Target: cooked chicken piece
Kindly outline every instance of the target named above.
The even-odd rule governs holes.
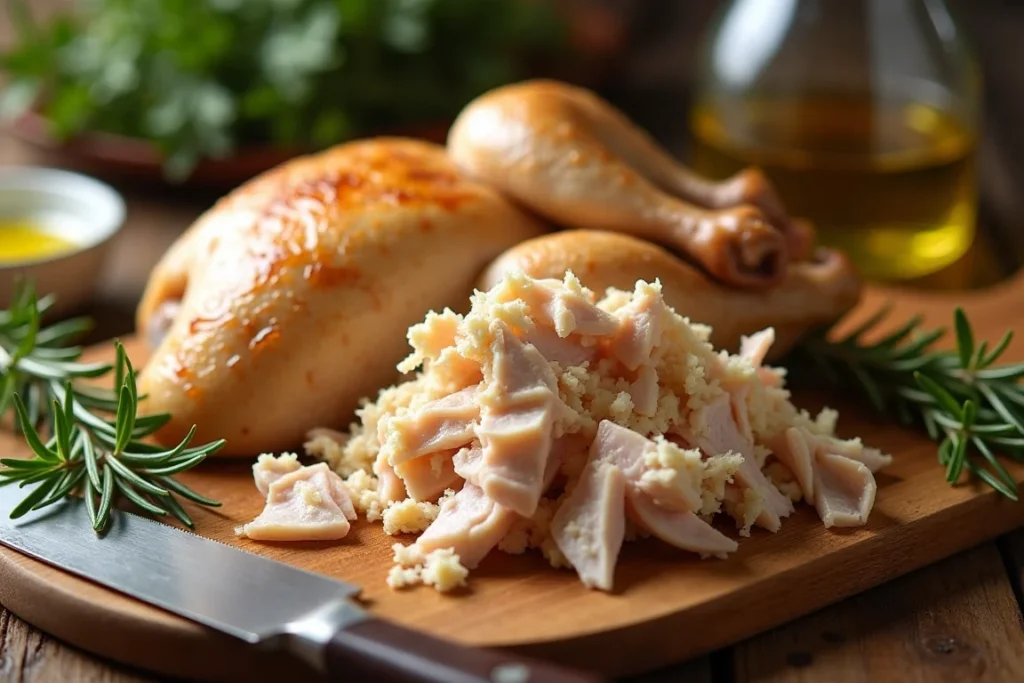
[[[771,354],[771,349],[775,342],[775,332],[773,328],[769,327],[748,336],[740,336],[739,351],[738,355],[750,361],[755,368],[759,379],[763,385],[773,387],[781,387],[783,383],[783,372],[780,368],[767,367],[762,364]]]
[[[634,298],[631,302],[616,312],[619,322],[618,328],[613,335],[610,344],[611,353],[630,370],[635,370],[650,359],[652,351],[660,340],[662,320],[664,313],[664,300],[660,292],[651,291],[638,298]]]
[[[864,446],[860,439],[845,440],[825,435],[814,435],[815,444],[818,453],[826,453],[845,457],[863,464],[873,473],[892,463],[892,455],[884,454],[880,450]]]
[[[657,410],[659,391],[657,371],[651,365],[645,365],[640,367],[636,378],[630,387],[629,391],[636,413],[645,416],[654,416]]]
[[[821,519],[826,527],[837,527],[860,526],[866,524],[870,512],[873,506],[877,488],[876,482],[870,470],[863,464],[843,456],[826,453],[820,453],[815,461],[814,476],[814,503]]]
[[[618,320],[618,327],[611,335],[608,345],[611,355],[620,361],[627,369],[636,371],[636,379],[631,383],[629,391],[636,413],[650,417],[656,413],[659,395],[658,376],[651,359],[652,352],[660,341],[665,310],[662,294],[652,290],[636,297],[616,312],[615,316]]]
[[[642,435],[608,420],[602,420],[590,450],[591,462],[612,463],[624,473],[629,487],[640,491],[668,509],[687,511],[698,509],[701,504],[701,471],[676,470],[669,487],[658,477],[649,476],[656,471],[656,444]]]
[[[526,517],[533,516],[543,489],[543,477],[551,450],[553,425],[560,405],[555,377],[548,363],[533,346],[524,345],[502,321],[495,321],[491,327],[493,339],[490,363],[484,367],[484,386],[477,395],[481,408],[481,420],[476,430],[482,449],[482,457],[477,475],[481,487],[492,500]]]
[[[767,445],[778,460],[792,473],[806,500],[810,501],[814,500],[814,466],[815,454],[812,450],[808,440],[814,440],[806,431],[795,427],[789,427],[783,433],[768,441]]]
[[[463,565],[470,569],[475,568],[509,531],[517,516],[488,498],[481,489],[467,481],[455,496],[443,502],[438,516],[416,541],[416,545],[425,553],[442,548],[453,548]]]
[[[260,493],[267,496],[270,485],[285,475],[303,468],[296,455],[285,453],[277,457],[270,454],[261,454],[252,468],[256,486]]]
[[[397,378],[395,366],[406,354],[406,331],[427,312],[467,300],[479,271],[502,250],[542,233],[545,227],[489,187],[461,176],[441,146],[411,140],[380,138],[341,145],[323,153],[294,160],[251,181],[222,199],[183,234],[154,269],[137,313],[137,328],[156,349],[140,376],[140,392],[149,395],[141,407],[148,413],[168,412],[174,417],[156,436],[163,443],[176,443],[196,423],[198,440],[227,439],[222,454],[239,456],[294,447],[312,426],[344,426],[361,397],[371,395]]]
[[[591,362],[597,357],[597,346],[583,346],[579,335],[572,334],[564,338],[560,337],[553,329],[538,326],[524,334],[523,341],[534,345],[545,359],[566,366],[577,366],[587,362]]]
[[[637,433],[607,420],[602,420],[592,446],[587,465],[576,486],[556,512],[551,523],[552,536],[559,548],[577,571],[584,584],[608,590],[612,587],[615,566],[622,541],[627,499],[631,516],[644,528],[674,546],[706,555],[720,555],[737,550],[738,545],[695,515],[694,510],[701,504],[700,477],[685,477],[689,472],[675,472],[685,478],[670,489],[664,486],[651,486],[649,474],[654,471],[656,444]]]
[[[483,464],[483,450],[479,445],[460,449],[453,457],[453,467],[458,476],[478,486],[480,485],[479,475]]]
[[[754,442],[754,437],[747,402],[747,398],[751,388],[749,384],[731,382],[727,379],[723,383],[724,388],[728,391],[733,418],[740,435],[747,441]]]
[[[614,571],[624,538],[626,478],[621,469],[609,463],[594,461],[589,464],[567,500],[559,507],[552,519],[550,529],[556,544],[576,571],[584,585],[608,591],[613,587]]]
[[[417,540],[416,545],[422,552],[426,553],[445,548],[453,548],[464,567],[473,568],[499,543],[520,516],[490,499],[476,483],[467,480],[456,494],[442,503],[439,515]],[[549,459],[545,469],[542,488],[546,490],[556,475],[561,461],[557,456]]]
[[[549,279],[535,279],[513,276],[505,279],[495,294],[495,301],[523,301],[529,306],[531,318],[537,323],[553,328],[561,339],[573,333],[588,335],[605,335],[616,331],[617,323],[615,318],[597,306],[582,293],[567,290],[561,277]]]
[[[609,287],[631,291],[638,280],[650,281],[660,280],[665,303],[681,315],[713,328],[711,342],[715,347],[733,351],[738,349],[741,337],[769,327],[774,328],[776,341],[767,360],[777,359],[790,350],[805,332],[836,320],[853,307],[859,299],[861,283],[848,258],[840,252],[822,249],[809,261],[791,264],[779,286],[766,291],[738,291],[716,283],[665,250],[646,241],[625,235],[595,231],[565,231],[526,241],[508,250],[492,262],[477,283],[478,289],[487,290],[511,273],[520,271],[533,278],[562,278],[566,271],[572,271],[589,290],[602,293]]]
[[[718,531],[691,511],[678,511],[659,506],[652,498],[636,488],[630,488],[627,492],[627,510],[635,523],[658,538],[678,548],[698,553],[704,556],[723,556],[738,549],[738,543]]]
[[[403,483],[408,496],[418,501],[435,500],[447,489],[455,486],[460,478],[454,469],[453,458],[455,451],[449,450],[435,453],[404,462],[394,467],[394,471]]]
[[[746,359],[756,368],[760,367],[764,362],[770,352],[771,348],[775,341],[773,328],[766,328],[751,335],[741,337],[738,355]]]
[[[480,418],[480,409],[476,402],[477,386],[472,386],[430,402],[409,414],[395,417],[380,423],[382,445],[381,451],[394,466],[424,455],[440,451],[459,448],[468,443],[474,438],[477,424]]]
[[[350,529],[350,521],[355,521],[356,514],[347,490],[339,476],[328,468],[325,462],[291,471],[269,485],[266,506],[259,516],[239,529],[239,534],[254,540],[265,541],[335,540],[345,537]]]
[[[377,491],[382,505],[403,500],[408,497],[405,485],[383,452],[380,452],[374,462],[373,471],[377,478]]]
[[[727,393],[723,395],[697,410],[691,416],[690,429],[683,426],[676,427],[676,431],[688,445],[698,448],[708,455],[718,455],[732,452],[743,456],[743,463],[735,477],[741,485],[754,490],[763,501],[763,506],[756,523],[774,533],[781,527],[781,519],[791,514],[794,508],[789,498],[785,496],[765,477],[755,459],[753,443],[741,434],[733,416],[731,399]]]
[[[722,183],[707,182],[682,166],[617,110],[591,92],[569,85],[550,81],[532,81],[494,89],[465,106],[447,136],[449,153],[458,166],[564,227],[626,232],[669,246],[700,265],[714,277],[730,285],[761,289],[777,284],[785,274],[787,262],[806,258],[814,238],[807,224],[797,224],[788,217],[765,176],[751,168]]]
[[[858,440],[843,440],[829,436],[812,434],[803,428],[791,427],[768,444],[776,458],[793,473],[806,499],[813,501],[825,526],[855,526],[865,524],[873,504],[877,485],[872,473],[891,462],[891,456],[885,455],[876,449],[866,447]]]

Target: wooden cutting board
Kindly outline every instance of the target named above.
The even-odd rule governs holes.
[[[211,462],[182,477],[192,487],[223,502],[221,510],[191,509],[199,534],[273,558],[361,585],[366,607],[383,617],[471,645],[506,647],[615,675],[653,670],[755,634],[1005,532],[1024,522],[1024,503],[1009,502],[988,489],[967,484],[950,488],[936,462],[936,445],[917,432],[901,428],[835,396],[797,396],[797,403],[813,409],[825,403],[841,409],[840,431],[894,454],[895,463],[878,474],[879,492],[868,526],[859,529],[826,530],[811,507],[802,505],[774,536],[757,528],[730,559],[703,561],[653,540],[626,544],[616,575],[616,592],[609,594],[584,589],[573,572],[552,570],[539,555],[510,556],[496,551],[472,574],[469,589],[443,596],[426,587],[395,593],[384,584],[394,541],[377,526],[358,522],[347,538],[333,543],[262,544],[236,539],[232,529],[256,516],[264,502],[251,481],[250,462]],[[173,676],[226,680],[280,679],[282,662],[207,630],[0,547],[0,601],[19,616],[59,638],[103,656]],[[966,307],[980,337],[994,343],[1006,328],[1019,329],[1024,321],[1024,278],[1023,274],[993,290],[952,296],[872,289],[846,324],[854,324],[887,300],[894,302],[892,325],[921,313],[930,326],[950,325],[955,304]],[[26,449],[16,438],[4,433],[0,452],[25,454]],[[127,347],[138,366],[144,359],[144,349],[131,339]],[[1014,342],[1006,359],[1024,360],[1024,344]],[[1018,482],[1024,483],[1024,466],[1006,464]],[[105,345],[91,353],[108,356],[112,347]]]

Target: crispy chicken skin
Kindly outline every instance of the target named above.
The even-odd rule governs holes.
[[[776,340],[769,353],[769,360],[783,356],[804,333],[815,327],[835,320],[855,305],[859,297],[861,283],[848,258],[838,251],[819,249],[815,259],[791,264],[783,281],[776,287],[762,291],[743,291],[730,288],[708,278],[701,272],[660,247],[630,236],[608,232],[579,230],[559,232],[526,241],[508,250],[492,262],[477,283],[479,289],[486,290],[500,281],[507,273],[518,270],[534,278],[560,278],[569,269],[592,291],[602,294],[609,286],[630,291],[638,280],[661,280],[664,300],[681,315],[713,328],[712,344],[736,352],[742,335],[750,335],[766,327],[774,327]]]
[[[240,456],[294,447],[309,429],[324,425],[344,426],[361,397],[371,396],[398,377],[394,366],[407,354],[406,330],[427,312],[466,301],[477,275],[501,251],[544,232],[544,226],[512,205],[491,188],[460,175],[440,146],[411,140],[380,138],[341,145],[320,154],[297,159],[254,179],[222,199],[179,238],[154,270],[137,311],[137,330],[156,348],[139,378],[145,412],[170,412],[174,419],[156,435],[163,442],[177,441],[196,423],[198,440],[228,439],[224,454]]]
[[[466,106],[450,130],[447,143],[450,156],[465,171],[489,183],[555,223],[568,228],[606,230],[627,233],[665,245],[729,286],[758,290],[776,285],[784,279],[788,263],[808,257],[813,239],[809,225],[790,219],[766,177],[757,169],[748,169],[720,183],[705,180],[678,162],[621,113],[590,91],[562,83],[539,79],[502,87],[484,94]]]

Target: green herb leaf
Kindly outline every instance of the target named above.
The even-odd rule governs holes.
[[[142,440],[169,421],[168,414],[138,416],[139,397],[134,369],[122,344],[115,340],[115,363],[82,363],[82,348],[63,346],[92,325],[83,319],[62,322],[47,328],[40,328],[41,315],[53,302],[52,296],[37,300],[32,281],[19,281],[9,309],[0,312],[0,416],[13,404],[16,430],[25,437],[33,459],[0,459],[0,485],[16,483],[29,492],[15,510],[18,514],[52,505],[81,489],[94,531],[100,532],[107,527],[113,506],[119,496],[145,511],[164,510],[149,498],[171,499],[171,486],[185,492],[194,502],[217,504],[176,483],[171,476],[194,467],[224,444],[223,440],[190,447],[195,428],[175,448],[160,448]],[[114,371],[114,391],[75,386],[75,381],[104,375]],[[188,518],[174,503],[167,510],[184,523]]]
[[[52,476],[44,480],[37,486],[14,508],[10,514],[10,519],[16,519],[21,517],[28,513],[37,503],[45,498],[54,488],[58,482],[58,476]]]
[[[965,368],[970,367],[971,362],[974,352],[974,340],[972,330],[964,312],[961,308],[957,307],[954,312],[954,325],[957,341],[957,345],[961,366]]]
[[[100,502],[96,517],[97,521],[93,528],[98,531],[105,528],[109,519],[110,511],[112,507],[114,496],[115,479],[113,470],[105,463],[102,469],[102,484]]]
[[[828,377],[838,386],[854,389],[877,410],[886,411],[894,398],[898,416],[904,423],[918,419],[931,439],[938,442],[937,458],[949,484],[957,484],[965,467],[977,479],[1016,501],[1018,497],[1016,482],[996,455],[1024,462],[1024,363],[995,366],[1014,336],[1008,330],[990,352],[987,340],[976,340],[966,313],[958,307],[953,316],[957,352],[931,349],[943,336],[943,330],[921,331],[921,318],[913,318],[875,343],[863,342],[884,317],[879,313],[841,342],[829,341],[834,336],[826,329],[805,338],[799,350],[821,368],[841,363],[849,372]]]
[[[1009,345],[1013,337],[1013,330],[1007,330],[996,347],[989,355],[984,358],[980,366],[981,367],[987,367],[1000,357]]]
[[[932,378],[916,370],[914,377],[920,387],[930,395],[938,404],[938,405],[958,419],[962,421],[962,411],[960,406],[949,391]]]
[[[186,179],[201,159],[218,158],[243,147],[312,150],[386,130],[410,129],[453,119],[466,103],[484,91],[531,76],[534,63],[561,63],[571,58],[570,24],[564,11],[549,2],[447,0],[386,2],[379,0],[296,0],[265,2],[235,0],[130,2],[124,0],[73,4],[63,12],[51,12],[31,30],[13,30],[14,43],[0,58],[6,81],[2,105],[12,113],[32,105],[46,118],[51,133],[63,140],[93,130],[144,140],[163,153],[166,176],[178,180]]]

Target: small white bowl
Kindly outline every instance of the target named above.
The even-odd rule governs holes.
[[[53,294],[57,298],[52,311],[58,315],[77,309],[93,298],[112,239],[123,226],[126,213],[124,200],[113,188],[97,180],[77,173],[49,168],[0,166],[0,231],[4,222],[26,220],[77,245],[72,249],[50,257],[0,264],[0,305],[8,308],[18,277],[26,277],[34,281],[38,296]]]

